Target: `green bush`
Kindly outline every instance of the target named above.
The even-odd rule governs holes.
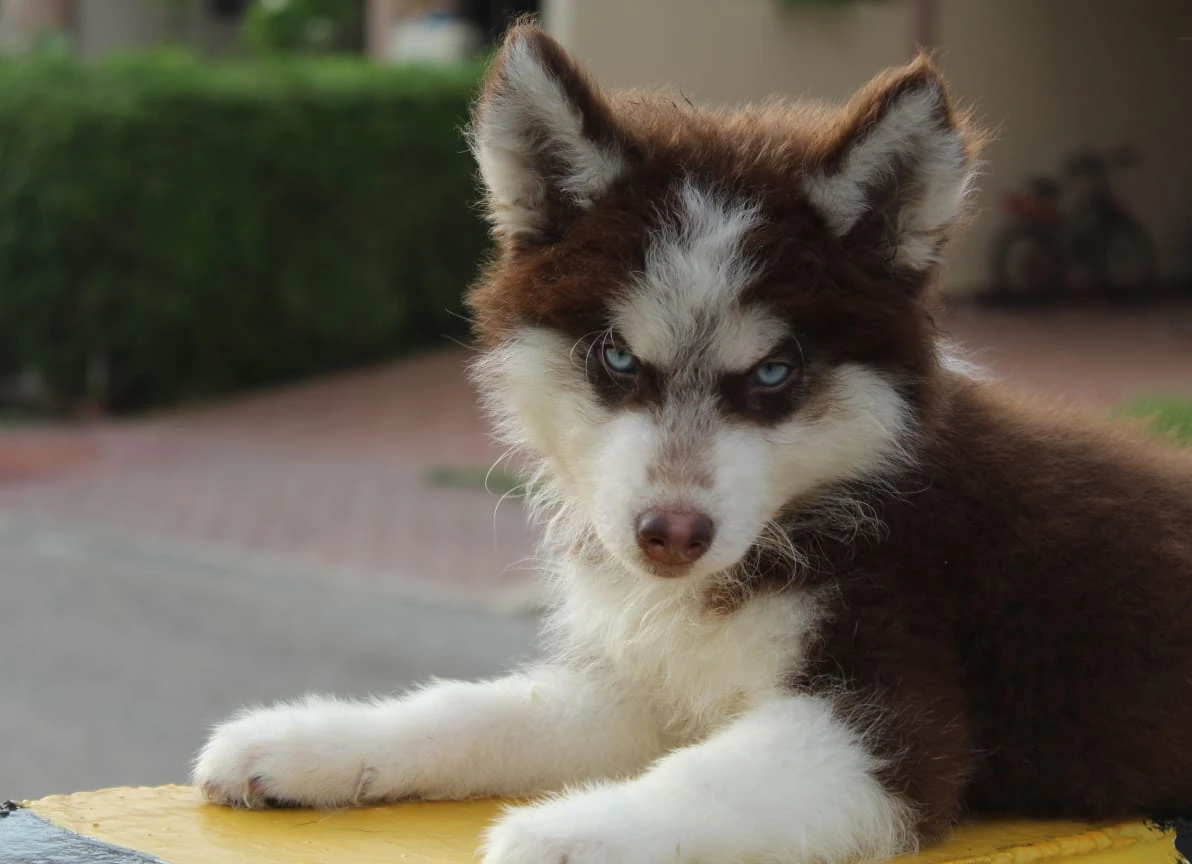
[[[101,385],[109,408],[133,410],[380,360],[463,332],[460,296],[486,246],[484,227],[476,211],[474,173],[460,133],[479,70],[394,70],[345,59],[206,65],[185,55],[167,54],[112,59],[97,65],[38,58],[0,62],[0,343],[11,360],[39,371],[59,396],[75,400]]]
[[[356,48],[361,41],[364,13],[364,0],[288,0],[282,3],[270,3],[257,1],[248,8],[241,29],[241,36],[248,46],[259,52],[324,52]]]

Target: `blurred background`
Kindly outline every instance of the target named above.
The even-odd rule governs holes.
[[[695,100],[730,104],[778,94],[842,99],[880,68],[909,59],[918,44],[935,49],[956,90],[994,130],[977,213],[949,266],[947,325],[977,361],[1008,383],[1106,418],[1134,418],[1173,439],[1192,435],[1192,7],[1188,0],[614,0],[0,0],[0,800],[113,785],[182,782],[208,725],[240,706],[318,690],[358,696],[396,692],[418,678],[491,674],[531,655],[536,612],[531,532],[507,470],[484,474],[497,458],[463,371],[470,350],[460,297],[487,250],[472,166],[460,133],[487,53],[512,18],[533,12],[609,86],[670,85]]]

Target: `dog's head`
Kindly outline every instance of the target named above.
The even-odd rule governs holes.
[[[976,144],[931,62],[925,57],[879,76],[844,106],[778,104],[730,113],[705,110],[655,94],[605,94],[596,88],[557,43],[533,26],[513,28],[490,70],[473,118],[473,145],[485,186],[499,253],[468,298],[485,351],[478,375],[505,434],[540,460],[553,490],[602,549],[642,574],[697,577],[729,569],[765,540],[777,516],[840,486],[878,477],[904,459],[938,365],[928,294],[939,257],[970,187]]]

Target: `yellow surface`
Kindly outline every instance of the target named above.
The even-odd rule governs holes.
[[[42,818],[83,835],[157,857],[170,864],[393,864],[472,864],[481,831],[499,811],[501,804],[490,801],[459,803],[412,803],[363,809],[327,812],[294,810],[242,811],[202,804],[188,787],[169,786],[154,788],[121,788],[49,797],[28,805]],[[1175,859],[1171,837],[1137,823],[1093,827],[1079,823],[1014,823],[965,826],[944,844],[898,861],[932,864],[1018,864],[1059,860],[1103,864],[1170,864]]]

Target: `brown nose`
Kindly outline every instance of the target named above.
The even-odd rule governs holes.
[[[705,554],[712,542],[715,527],[709,517],[701,513],[667,510],[650,510],[639,516],[637,523],[637,540],[640,548],[649,559],[664,565],[675,566],[691,564]]]

